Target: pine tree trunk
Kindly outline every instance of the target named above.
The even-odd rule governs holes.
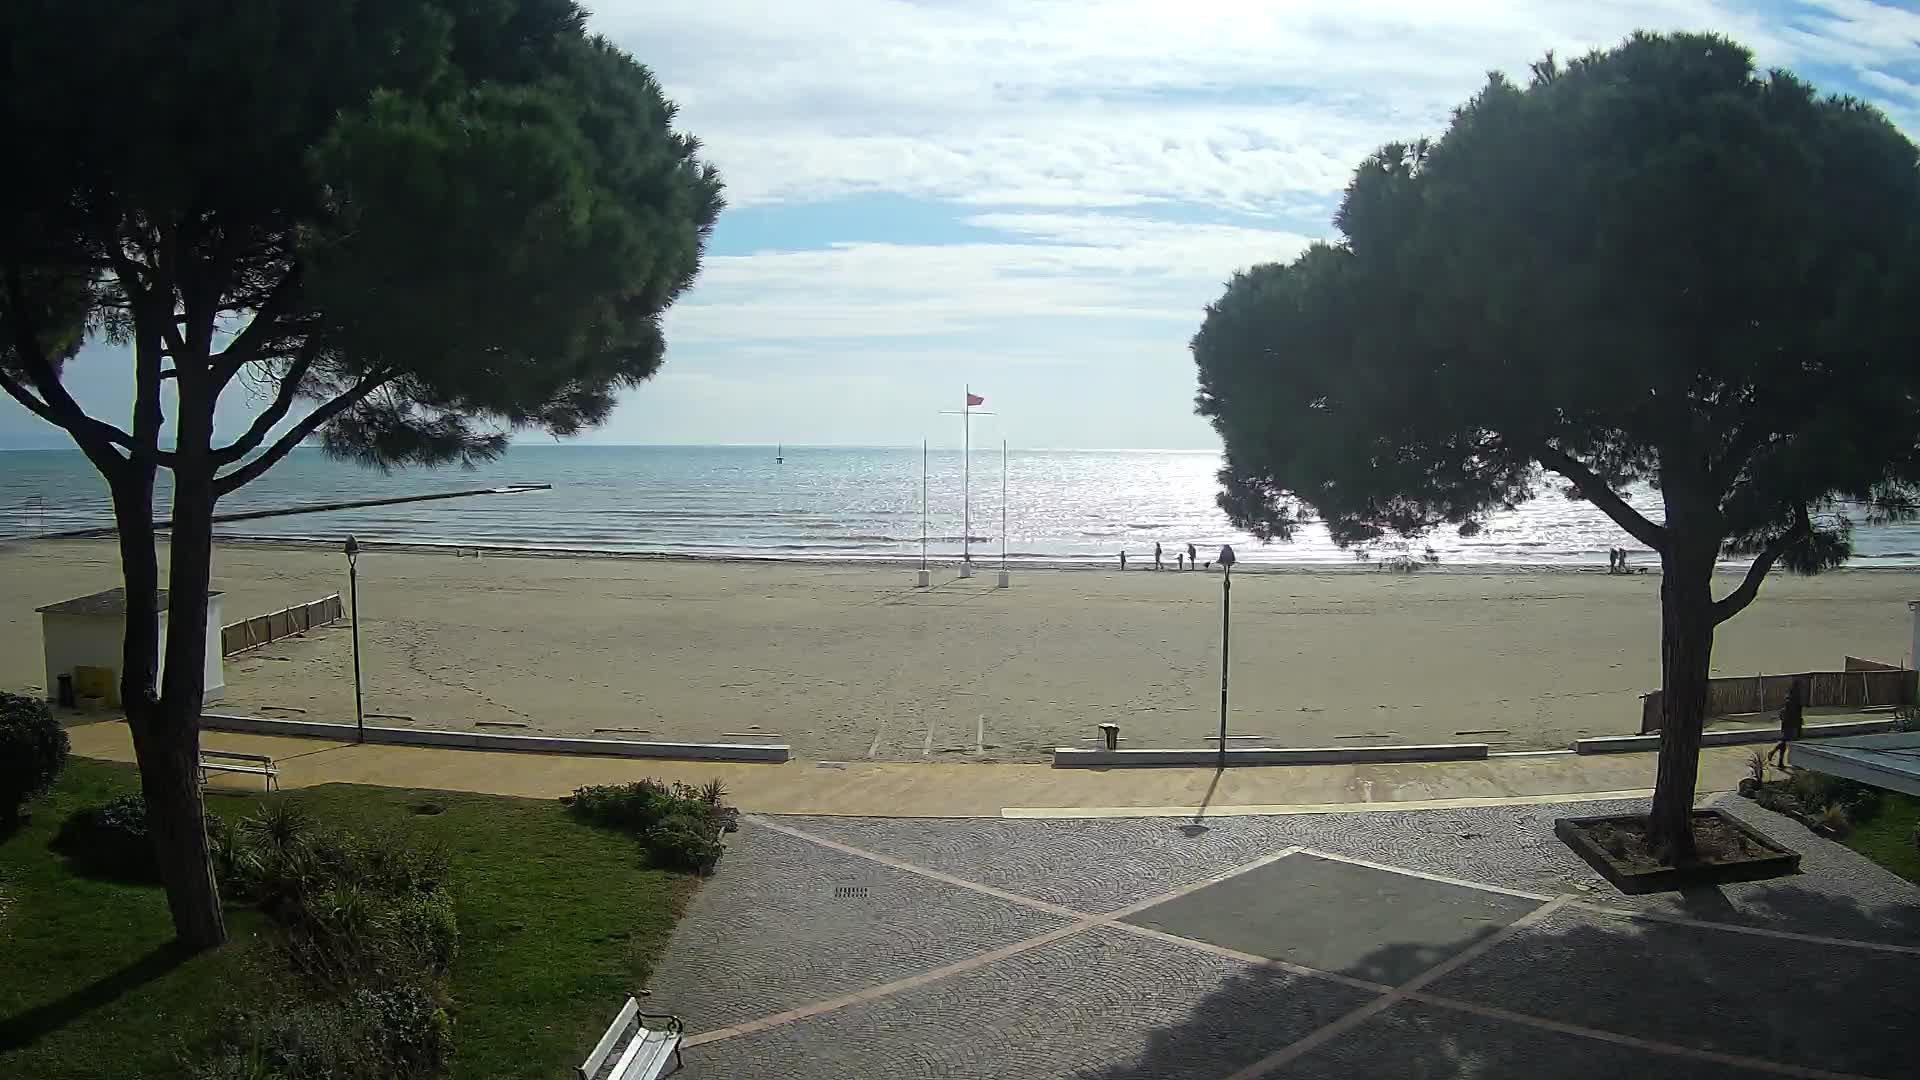
[[[160,769],[151,775],[142,765],[151,827],[178,934],[183,944],[203,949],[225,943],[227,935],[208,844],[198,766],[200,716],[204,698],[212,550],[213,468],[209,455],[211,439],[211,403],[201,400],[196,380],[184,379],[180,388],[172,512],[166,654],[159,705],[159,728],[166,736],[154,750]]]
[[[198,766],[198,689],[186,714],[170,705],[179,700],[156,692],[159,651],[158,570],[152,504],[154,473],[151,465],[132,464],[111,484],[126,595],[121,696],[131,729],[156,857],[178,941],[194,949],[214,947],[227,940],[223,915],[213,877],[206,836]],[[180,546],[177,537],[173,549],[175,583],[169,615],[167,676],[187,663],[195,684],[202,682],[203,655],[187,659],[176,655],[185,642],[204,641],[206,586],[199,587],[199,632],[183,632],[178,622]],[[207,562],[202,557],[200,578],[208,577]]]
[[[1649,821],[1649,838],[1663,862],[1671,864],[1693,858],[1695,852],[1692,822],[1702,732],[1704,726],[1714,633],[1712,578],[1716,545],[1679,545],[1663,559],[1662,606],[1662,692],[1663,716],[1656,785]]]

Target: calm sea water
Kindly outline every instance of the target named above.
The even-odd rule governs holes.
[[[385,475],[301,449],[253,484],[221,502],[222,512],[520,483],[551,483],[551,491],[266,519],[220,526],[226,536],[335,539],[349,532],[374,540],[687,555],[854,559],[918,557],[921,549],[921,455],[918,448],[786,448],[780,464],[772,447],[645,447],[517,445],[501,460],[474,470],[404,470]],[[1149,560],[1154,543],[1164,544],[1168,562],[1191,541],[1209,558],[1229,541],[1243,560],[1278,564],[1355,565],[1355,559],[1311,525],[1292,543],[1263,545],[1231,528],[1215,504],[1217,455],[1205,452],[1113,451],[1012,451],[1005,470],[1005,548],[1013,561],[1110,562],[1120,550]],[[1427,539],[1445,567],[1468,565],[1549,566],[1603,565],[1608,547],[1638,547],[1593,507],[1554,494],[1494,518],[1480,535],[1464,539],[1445,529]],[[110,524],[104,486],[78,451],[0,452],[0,536],[20,536]],[[963,531],[962,453],[935,450],[928,459],[928,552],[953,559],[970,531],[975,558],[998,559],[1002,545],[1002,466],[998,451],[975,451],[971,465],[972,529]],[[1856,566],[1920,565],[1920,524],[1860,530]],[[1640,492],[1634,501],[1654,506],[1652,493]]]

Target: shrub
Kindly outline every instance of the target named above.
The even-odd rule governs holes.
[[[622,785],[594,786],[578,788],[567,804],[574,815],[593,823],[630,832],[639,837],[652,867],[710,873],[724,849],[722,834],[738,829],[738,809],[724,804],[725,788],[717,779],[701,787],[677,783],[670,787],[651,779]]]
[[[1827,804],[1829,800],[1829,779],[1822,774],[1801,768],[1795,768],[1792,773],[1789,786],[1792,793],[1801,804],[1811,811],[1816,811]]]
[[[158,881],[158,866],[152,843],[144,797],[138,794],[126,794],[103,804],[74,811],[62,825],[51,846],[88,872],[121,880],[149,882]],[[211,846],[217,853],[227,826],[210,811],[204,816]]]
[[[723,852],[720,829],[710,816],[679,813],[669,816],[650,829],[642,839],[649,864],[657,868],[679,870],[702,874],[710,873]]]
[[[1837,839],[1845,837],[1852,831],[1853,823],[1845,807],[1838,803],[1831,803],[1817,814],[1814,822],[1816,830],[1827,836]]]
[[[53,717],[45,702],[41,699],[0,692],[0,829],[9,828],[19,821],[25,804],[46,793],[64,766],[70,750],[69,736]]]
[[[386,1075],[404,1078],[439,1076],[446,1068],[452,1049],[452,1023],[446,1011],[425,988],[415,985],[400,985],[377,991],[363,989],[355,992],[348,1006],[358,1021],[364,1042],[389,1066]]]
[[[280,941],[294,967],[323,983],[342,989],[443,974],[457,956],[458,924],[448,883],[450,860],[442,848],[416,848],[392,836],[363,837],[319,828],[306,814],[288,803],[270,804],[215,839],[215,864],[228,897],[253,904],[268,914],[282,930]]]
[[[1803,819],[1805,813],[1799,800],[1789,792],[1776,785],[1762,788],[1755,794],[1755,803],[1764,808],[1797,819]]]
[[[1829,803],[1844,806],[1853,821],[1867,821],[1878,815],[1883,806],[1883,792],[1878,788],[1842,777],[1830,777],[1826,788]]]
[[[186,1074],[194,1080],[421,1080],[444,1074],[452,1048],[451,1020],[431,991],[415,982],[376,989],[358,989],[339,999],[285,1008],[265,1008],[229,1014],[210,1051],[186,1061]]]
[[[652,780],[641,780],[623,785],[586,786],[576,790],[569,808],[575,815],[594,824],[642,834],[663,818],[679,809],[676,798],[667,786]]]

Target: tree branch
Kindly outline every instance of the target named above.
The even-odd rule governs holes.
[[[367,377],[339,396],[325,403],[298,422],[264,453],[231,472],[214,479],[215,497],[222,497],[263,474],[321,427],[361,401],[392,378],[393,372],[384,371]]]
[[[311,367],[318,346],[310,341],[282,377],[275,398],[268,408],[256,418],[243,436],[228,446],[215,449],[211,456],[217,468],[238,461],[259,446],[275,426],[285,419],[298,395],[298,389]]]
[[[1668,545],[1668,532],[1664,527],[1653,523],[1630,505],[1601,478],[1585,465],[1563,452],[1542,443],[1531,447],[1531,454],[1545,467],[1562,475],[1574,484],[1578,490],[1628,533],[1651,549],[1664,553]]]
[[[17,271],[6,273],[7,307],[11,314],[7,321],[13,329],[15,353],[29,381],[38,392],[44,410],[34,409],[37,414],[69,432],[83,451],[110,480],[125,459],[115,446],[132,450],[133,440],[129,434],[86,413],[62,386],[57,372],[41,347],[38,329],[31,317]],[[10,385],[9,394],[21,399]]]
[[[216,388],[223,387],[246,365],[260,359],[263,348],[279,328],[279,318],[291,304],[299,289],[302,271],[296,264],[279,282],[255,311],[254,319],[214,358],[213,382]]]
[[[1776,562],[1790,546],[1812,534],[1812,525],[1806,506],[1802,503],[1795,506],[1795,523],[1761,550],[1749,568],[1741,584],[1731,593],[1713,604],[1713,613],[1715,625],[1725,622],[1741,612],[1756,598],[1761,584]]]
[[[0,370],[0,388],[4,390],[24,407],[47,422],[64,427],[54,415],[52,409],[43,401],[34,395],[25,387],[4,372]]]
[[[1709,484],[1714,490],[1723,491],[1730,489],[1753,454],[1764,444],[1770,433],[1768,426],[1756,418],[1735,432],[1721,458],[1709,467]]]

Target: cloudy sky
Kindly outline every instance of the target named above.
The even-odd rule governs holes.
[[[1754,48],[1763,66],[1788,66],[1826,90],[1849,92],[1879,104],[1911,134],[1920,134],[1920,5],[1866,0],[1531,0],[1506,4],[1468,0],[1218,0],[1197,4],[1027,0],[734,2],[730,0],[598,0],[593,25],[653,67],[726,178],[730,206],[714,235],[699,285],[670,314],[667,370],[627,400],[594,442],[904,444],[956,435],[938,411],[957,406],[965,382],[986,395],[1004,435],[1023,447],[1214,448],[1214,435],[1190,410],[1195,385],[1186,345],[1209,301],[1236,268],[1286,258],[1331,230],[1329,216],[1352,166],[1382,141],[1439,133],[1448,110],[1476,89],[1490,68],[1519,73],[1549,48],[1566,55],[1614,42],[1635,28],[1719,30]],[[75,372],[85,400],[107,414],[124,415],[123,357],[91,350]],[[57,444],[58,434],[0,400],[0,445]]]

